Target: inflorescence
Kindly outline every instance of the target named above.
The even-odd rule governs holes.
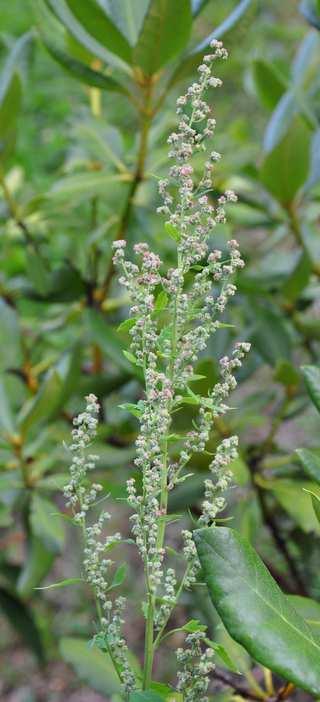
[[[226,222],[226,205],[238,200],[232,190],[228,190],[214,203],[211,197],[214,166],[222,158],[218,152],[207,149],[216,127],[206,96],[207,89],[219,87],[223,82],[211,74],[216,59],[227,59],[227,53],[220,41],[212,41],[211,50],[199,67],[199,78],[177,102],[178,127],[169,137],[169,158],[173,161],[168,178],[160,179],[159,190],[163,203],[157,211],[166,217],[166,230],[177,243],[177,265],[166,271],[159,256],[151,251],[147,243],[134,245],[136,263],[125,259],[125,241],[115,240],[113,262],[120,272],[120,283],[127,289],[133,303],[130,311],[132,319],[130,351],[136,365],[142,368],[145,380],[144,399],[136,406],[141,428],[136,443],[135,466],[142,478],[142,488],[132,478],[127,482],[128,502],[133,511],[131,518],[132,530],[144,566],[147,593],[146,616],[152,618],[153,646],[159,641],[183,588],[191,587],[197,578],[199,564],[191,531],[181,531],[186,568],[181,581],[174,568],[166,565],[166,521],[168,493],[189,476],[187,466],[193,456],[204,451],[217,418],[228,410],[227,399],[236,386],[235,374],[251,345],[237,342],[231,356],[220,359],[220,379],[206,397],[195,395],[190,387],[198,360],[210,338],[221,326],[219,319],[236,291],[233,275],[244,265],[236,240],[229,240],[226,254],[210,247],[210,239],[216,225]],[[121,613],[124,603],[120,597],[113,603],[107,596],[109,584],[108,575],[112,562],[103,556],[111,541],[122,539],[119,535],[102,539],[101,534],[109,515],[105,511],[93,526],[86,526],[87,511],[95,502],[101,486],[85,487],[86,472],[95,466],[96,457],[84,454],[96,431],[98,408],[95,396],[89,396],[86,411],[76,419],[73,433],[71,479],[64,492],[77,520],[82,525],[85,536],[85,578],[92,586],[102,611],[101,621],[108,649],[120,671],[120,676],[127,691],[135,687],[134,677],[128,663],[126,644],[121,633]],[[187,635],[185,649],[178,649],[177,656],[181,669],[178,675],[178,690],[183,692],[186,702],[205,701],[209,674],[213,668],[212,649],[203,649],[204,634],[200,631]],[[231,463],[237,455],[238,437],[232,436],[221,441],[209,466],[211,478],[206,480],[200,525],[214,525],[217,515],[226,507],[225,494],[232,481]],[[197,415],[192,428],[175,446],[175,436],[172,432],[173,416],[186,404],[193,404]],[[205,154],[203,173],[196,181],[192,157],[200,152]]]

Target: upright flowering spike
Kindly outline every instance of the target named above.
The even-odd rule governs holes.
[[[168,139],[172,164],[167,178],[160,179],[159,190],[163,202],[157,211],[166,216],[166,229],[176,242],[176,264],[167,270],[159,255],[151,251],[147,242],[134,245],[135,263],[125,259],[125,241],[114,242],[114,263],[120,272],[120,282],[131,296],[131,351],[134,363],[142,369],[145,383],[143,399],[139,400],[136,410],[141,427],[136,442],[135,467],[140,474],[138,481],[131,477],[127,483],[127,500],[134,513],[130,517],[134,538],[143,563],[146,587],[145,618],[145,656],[142,689],[150,689],[154,656],[183,588],[190,588],[197,580],[199,563],[191,530],[181,531],[181,548],[186,564],[182,578],[168,560],[166,533],[169,492],[189,477],[188,463],[195,454],[204,452],[216,419],[228,410],[227,399],[236,386],[235,374],[250,347],[248,343],[238,342],[231,354],[220,359],[220,379],[205,396],[196,395],[190,386],[195,374],[195,366],[210,338],[221,327],[219,319],[236,291],[234,275],[244,265],[235,239],[229,241],[225,252],[212,248],[210,240],[216,225],[226,222],[226,206],[238,198],[229,189],[214,202],[212,196],[214,168],[222,156],[209,146],[216,124],[206,97],[207,89],[221,87],[222,81],[211,74],[215,60],[228,58],[222,42],[214,41],[199,68],[199,77],[177,101],[178,126]],[[94,467],[95,457],[84,458],[83,452],[96,430],[97,405],[94,396],[89,396],[87,409],[75,422],[71,481],[65,493],[85,534],[85,577],[93,588],[102,613],[101,622],[102,632],[95,638],[109,652],[127,694],[136,685],[128,660],[126,645],[121,633],[123,599],[109,600],[108,573],[113,563],[103,557],[103,551],[121,535],[101,539],[102,528],[109,516],[105,511],[94,525],[86,526],[86,514],[100,487],[87,488],[84,479],[89,468]],[[207,701],[208,674],[213,670],[212,649],[205,649],[206,637],[201,630],[188,634],[185,648],[177,651],[179,666],[177,688],[186,702]],[[211,525],[226,505],[226,492],[232,480],[230,464],[237,454],[238,437],[225,438],[219,445],[209,467],[210,477],[204,481],[204,496],[199,525]],[[189,431],[177,438],[173,426],[176,413],[189,404],[193,405],[195,417]],[[203,173],[196,180],[193,157],[204,153]]]

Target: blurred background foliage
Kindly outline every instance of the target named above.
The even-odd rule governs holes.
[[[320,448],[318,416],[310,404],[299,366],[319,365],[320,215],[320,4],[318,0],[291,1],[179,0],[180,12],[164,0],[145,0],[34,0],[29,3],[12,0],[1,8],[0,75],[0,325],[2,336],[0,351],[1,388],[0,407],[0,604],[4,617],[41,662],[58,657],[57,642],[61,637],[87,634],[91,626],[82,597],[36,590],[42,583],[77,574],[77,551],[60,512],[64,507],[58,492],[65,481],[67,459],[62,444],[87,392],[97,393],[102,406],[99,440],[95,452],[100,453],[99,480],[114,500],[115,517],[118,521],[126,477],[131,473],[137,422],[120,404],[137,401],[141,395],[141,377],[123,354],[130,336],[119,324],[127,317],[128,301],[118,287],[111,263],[111,242],[117,237],[132,243],[145,239],[171,265],[173,247],[156,212],[157,179],[167,171],[167,135],[175,124],[174,101],[189,83],[213,31],[224,40],[231,57],[221,69],[224,87],[214,98],[213,109],[218,124],[214,147],[224,155],[213,185],[212,198],[230,186],[239,194],[239,204],[231,210],[228,225],[214,229],[213,245],[224,249],[227,239],[237,237],[247,266],[238,276],[238,294],[224,319],[230,326],[220,331],[197,368],[208,379],[196,381],[202,394],[217,380],[217,362],[238,339],[252,341],[253,349],[240,375],[228,419],[218,422],[208,450],[213,450],[220,438],[235,433],[240,435],[241,456],[233,465],[237,488],[231,491],[229,503],[234,525],[251,540],[284,590],[297,597],[308,596],[319,600],[320,527],[304,488],[320,496],[319,477]],[[203,455],[192,462],[193,478],[178,489],[170,506],[174,513],[186,505],[197,514],[209,456]],[[64,638],[59,652],[82,671],[87,655],[86,650]],[[216,628],[215,616],[197,595],[184,603],[193,613],[202,608]],[[84,677],[102,693],[94,661]],[[192,407],[175,427],[187,427],[192,418]],[[159,13],[166,16],[163,36],[159,35]],[[320,394],[320,378],[313,376],[314,390]],[[310,470],[310,449],[318,469]],[[242,668],[248,672],[250,665],[243,653]],[[66,606],[76,615],[64,619]]]

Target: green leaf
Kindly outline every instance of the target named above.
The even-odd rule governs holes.
[[[252,337],[252,341],[255,348],[262,357],[265,360],[272,366],[276,365],[279,359],[290,359],[292,351],[291,348],[291,339],[288,332],[283,317],[275,310],[260,306],[254,306],[253,310],[255,314],[255,325]]]
[[[32,497],[31,503],[30,522],[33,534],[44,544],[47,549],[53,553],[60,553],[64,543],[64,530],[62,520],[56,513],[56,507],[54,503],[36,493]]]
[[[194,18],[198,16],[198,15],[202,10],[208,2],[210,0],[192,0],[192,14]]]
[[[26,270],[28,278],[33,285],[36,291],[42,296],[46,296],[50,289],[51,285],[49,271],[44,263],[42,258],[35,252],[33,248],[28,247],[26,253]]]
[[[102,10],[93,0],[66,0],[66,3],[75,18],[90,35],[102,45],[112,52],[118,55],[125,61],[130,63],[131,59],[131,48],[123,35]],[[56,6],[56,0],[52,1],[51,5]],[[71,31],[70,25],[68,28]]]
[[[192,54],[204,53],[203,52],[210,47],[210,42],[214,39],[219,39],[223,36],[235,26],[242,17],[249,7],[252,1],[253,0],[240,0],[234,9],[220,25],[208,36],[203,40],[193,49]]]
[[[22,365],[23,359],[21,347],[21,334],[19,326],[19,321],[17,313],[15,309],[7,304],[3,299],[0,299],[0,325],[2,337],[6,343],[2,343],[0,349],[0,370],[7,370],[8,368],[19,367]]]
[[[107,694],[109,696],[120,693],[120,683],[109,657],[106,652],[104,653],[96,647],[90,647],[87,641],[72,637],[68,638],[63,638],[60,643],[60,652],[63,659],[75,669],[80,679],[84,680],[88,684],[103,695]]]
[[[32,535],[28,540],[27,553],[23,566],[16,584],[17,592],[22,599],[27,599],[32,595],[34,590],[50,570],[54,560],[54,554],[43,545],[42,541]]]
[[[129,702],[164,702],[168,696],[163,696],[156,692],[152,690],[146,690],[144,691],[140,690],[136,690],[130,694],[129,698]]]
[[[293,201],[297,193],[307,178],[309,171],[309,160],[310,132],[301,118],[296,118],[283,140],[267,155],[262,165],[260,172],[260,178],[262,183],[269,192],[284,206],[289,206]]]
[[[119,408],[124,410],[128,412],[134,416],[138,418],[140,418],[142,413],[142,409],[137,405],[133,403],[124,403],[120,405],[119,404]]]
[[[179,0],[179,12],[172,0],[150,0],[149,8],[145,16],[142,28],[133,55],[135,63],[143,70],[146,75],[152,75],[184,48],[189,38],[192,22],[192,18],[190,4],[190,0]]]
[[[110,587],[108,588],[109,590],[117,587],[121,585],[124,581],[126,577],[128,570],[127,564],[124,563],[119,566],[114,574]]]
[[[125,320],[117,327],[117,331],[120,332],[126,332],[130,330],[136,323],[136,318],[130,318]]]
[[[84,25],[80,23],[69,7],[66,0],[42,0],[38,9],[38,17],[41,12],[43,30],[46,31],[47,37],[50,41],[48,34],[48,28],[53,26],[54,17],[49,17],[43,10],[43,1],[45,2],[55,16],[61,21],[56,24],[61,24],[58,30],[61,37],[61,30],[63,26],[80,45],[92,55],[100,59],[103,64],[110,65],[123,70],[127,73],[130,71],[126,62],[121,58],[107,48],[90,33],[89,33]],[[113,24],[112,36],[113,40],[116,32],[117,37],[121,37],[117,32]],[[121,45],[122,51],[126,44],[125,39],[122,37]],[[93,21],[86,16],[86,21],[93,27]],[[84,19],[85,13],[83,9],[79,11]],[[104,17],[105,21],[103,27],[108,23],[108,18]],[[100,29],[95,29],[100,33]],[[55,40],[58,38],[54,34]]]
[[[320,695],[320,644],[315,640],[311,631],[305,622],[296,612],[278,586],[260,558],[246,539],[233,530],[225,527],[198,529],[194,535],[196,545],[204,576],[212,601],[231,636],[246,648],[252,657],[264,666],[314,695]]]
[[[274,379],[286,387],[298,386],[300,381],[300,376],[297,370],[293,364],[288,361],[279,359],[277,363],[274,375]]]
[[[314,134],[312,138],[311,146],[310,165],[310,170],[308,179],[305,185],[305,190],[309,190],[320,182],[320,128]]]
[[[130,375],[136,372],[140,376],[140,372],[128,361],[123,352],[123,348],[124,344],[123,340],[113,327],[106,323],[105,318],[95,310],[87,310],[85,316],[88,328],[88,334],[91,340],[99,345],[106,356],[108,358],[115,363],[116,367],[120,367]]]
[[[167,294],[163,289],[158,295],[156,299],[155,306],[155,308],[154,308],[156,312],[160,312],[166,309],[168,302],[168,296]]]
[[[283,479],[266,480],[259,476],[256,476],[256,482],[263,488],[271,491],[282,507],[300,527],[305,533],[315,532],[319,533],[319,526],[312,511],[309,506],[309,499],[306,494],[306,489],[320,494],[320,488],[316,483],[308,481]]]
[[[297,111],[297,107],[296,98],[293,90],[289,90],[283,94],[275,108],[268,123],[264,134],[263,143],[263,148],[266,153],[272,152],[287,133]]]
[[[311,273],[311,262],[309,256],[303,251],[300,255],[297,263],[294,269],[287,279],[282,289],[282,293],[286,299],[292,302],[298,299],[301,293],[305,288],[308,285]]]
[[[301,13],[310,24],[317,29],[320,30],[320,10],[319,5],[316,0],[302,0],[299,5],[299,9]]]
[[[314,513],[320,525],[320,496],[310,490],[304,489],[304,491],[310,495],[313,507]]]
[[[15,427],[14,419],[12,413],[9,400],[9,395],[7,391],[5,380],[0,378],[0,429],[3,430],[10,435],[14,433]]]
[[[4,162],[10,155],[15,142],[16,123],[21,104],[21,85],[19,76],[14,73],[8,85],[6,93],[4,94],[0,103],[0,161]]]
[[[252,72],[255,89],[262,105],[268,109],[274,109],[276,105],[286,89],[286,82],[282,76],[272,64],[262,59],[257,59],[253,61]]]
[[[139,0],[139,2],[132,2],[132,0],[99,0],[99,3],[120,31],[127,39],[131,46],[135,46],[137,42],[140,33],[144,18],[148,8],[150,0]]]
[[[166,222],[164,226],[166,231],[172,239],[176,240],[175,241],[179,242],[181,237],[180,234],[180,233],[176,227],[169,222]]]
[[[320,486],[320,456],[313,452],[307,449],[297,449],[296,453],[300,460],[306,472],[311,479],[316,481]]]
[[[36,395],[27,402],[23,408],[18,418],[18,422],[20,430],[23,434],[27,434],[29,430],[35,426],[48,420],[54,413],[61,393],[62,386],[61,379],[55,370],[47,375]]]
[[[206,625],[202,625],[197,619],[193,619],[189,621],[186,624],[181,627],[181,630],[189,633],[193,633],[199,631],[203,632],[206,631],[207,627]]]
[[[71,197],[73,206],[82,200],[86,200],[91,197],[104,194],[106,190],[116,184],[128,183],[128,176],[121,174],[113,174],[108,172],[101,171],[97,172],[83,173],[78,173],[74,175],[68,175],[56,181],[51,189],[47,194],[48,198],[55,203],[69,202]]]
[[[71,56],[53,43],[46,37],[42,34],[42,40],[47,50],[56,61],[74,77],[87,85],[111,92],[115,92],[126,93],[126,92],[122,85],[113,79],[91,68],[77,59]]]
[[[228,652],[225,647],[221,644],[214,642],[207,638],[206,637],[205,643],[216,652],[227,668],[233,672],[238,673],[240,672],[237,666],[230,656]]]
[[[77,577],[73,578],[69,578],[55,583],[49,584],[51,585],[35,588],[39,590],[57,589],[70,586],[77,584],[83,583],[84,582],[81,578]]]
[[[320,604],[309,597],[305,597],[294,595],[287,596],[290,603],[298,613],[306,622],[310,628],[313,632],[315,638],[320,638]]]
[[[34,619],[31,609],[11,593],[3,588],[0,588],[0,608],[8,619],[10,623],[24,642],[34,653],[38,657],[39,662],[43,663],[45,659],[45,654],[40,634]]]
[[[307,389],[313,403],[318,411],[320,412],[320,369],[315,366],[306,365],[301,367]]]

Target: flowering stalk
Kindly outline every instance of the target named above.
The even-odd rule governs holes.
[[[154,655],[163,638],[169,634],[165,630],[183,589],[191,587],[196,582],[199,564],[191,531],[182,531],[183,548],[186,564],[184,575],[179,577],[172,564],[167,563],[166,536],[168,497],[171,490],[188,478],[187,466],[193,455],[204,451],[216,418],[228,411],[226,400],[236,385],[235,375],[250,344],[237,343],[231,356],[220,359],[221,379],[205,397],[195,395],[190,386],[195,378],[194,368],[209,339],[222,325],[218,319],[236,290],[233,280],[235,272],[244,265],[235,240],[229,241],[227,254],[209,247],[210,238],[216,224],[226,222],[225,204],[236,201],[236,195],[228,189],[213,205],[207,196],[212,187],[212,172],[221,155],[215,151],[208,152],[208,143],[214,132],[215,122],[205,96],[208,88],[221,86],[221,81],[211,74],[216,59],[227,59],[227,53],[221,42],[213,41],[210,52],[199,67],[199,78],[177,102],[178,128],[169,137],[169,158],[174,161],[167,178],[160,180],[159,188],[163,201],[157,212],[166,216],[166,230],[176,243],[176,266],[166,271],[158,255],[151,251],[145,242],[135,245],[136,263],[124,259],[125,241],[119,240],[114,243],[114,264],[121,271],[120,283],[126,287],[132,300],[130,328],[131,342],[129,358],[144,371],[145,396],[133,410],[139,418],[140,430],[136,443],[135,465],[142,477],[142,489],[138,490],[134,479],[127,480],[128,502],[133,511],[131,518],[132,530],[144,567],[146,594],[145,650],[142,689],[148,689],[151,683]],[[67,493],[71,505],[79,504],[80,516],[76,519],[82,524],[86,538],[85,578],[92,584],[103,611],[100,621],[106,649],[115,663],[126,693],[141,684],[134,679],[126,654],[126,645],[114,620],[120,623],[118,598],[114,604],[107,598],[109,561],[99,558],[114,536],[97,545],[96,538],[101,532],[100,522],[92,527],[85,527],[86,506],[90,500],[82,485],[85,463],[81,462],[72,477]],[[182,668],[178,675],[178,687],[187,702],[206,699],[209,672],[213,669],[210,650],[202,650],[207,641],[201,627],[199,631],[192,631],[186,639],[187,649],[178,651],[178,661]],[[225,507],[224,494],[232,479],[229,465],[237,454],[237,437],[229,437],[220,444],[209,467],[213,478],[205,481],[205,492],[199,524],[214,524],[217,516]],[[176,436],[171,428],[175,414],[191,403],[197,414],[193,427],[184,437]],[[193,155],[207,152],[202,175],[196,185],[194,176]],[[77,426],[90,428],[87,418],[80,415]]]

